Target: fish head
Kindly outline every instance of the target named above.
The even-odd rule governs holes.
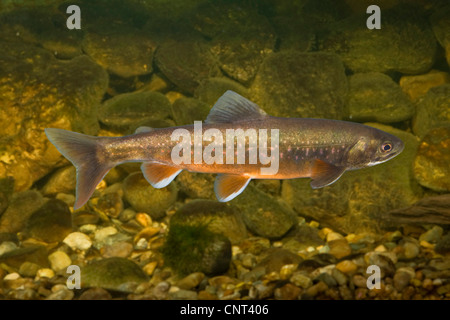
[[[348,163],[352,164],[352,169],[362,168],[376,165],[387,161],[393,158],[402,152],[404,148],[404,144],[402,140],[393,135],[371,127],[366,135],[360,137],[358,141],[350,148],[348,155]]]

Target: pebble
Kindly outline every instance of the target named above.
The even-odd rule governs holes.
[[[367,288],[367,279],[363,276],[359,274],[355,274],[352,278],[353,284],[358,287],[363,288]]]
[[[177,282],[177,286],[181,289],[183,289],[188,290],[193,289],[198,286],[205,276],[202,272],[195,272],[185,277],[179,281]]]
[[[438,242],[441,238],[443,234],[443,228],[439,226],[433,226],[431,229],[420,235],[419,240],[420,241],[425,241],[429,243],[434,243]]]
[[[55,275],[54,271],[52,269],[46,268],[42,268],[38,270],[37,270],[35,279],[38,280],[42,278],[53,278]]]
[[[178,300],[196,300],[198,299],[198,295],[197,292],[190,290],[179,289],[171,292],[169,290],[169,299]],[[176,287],[171,287],[171,289],[174,288]]]
[[[336,269],[344,273],[351,273],[356,271],[357,270],[357,266],[353,261],[349,260],[343,260],[336,265]]]
[[[70,264],[71,266],[72,262],[70,258],[65,252],[61,251],[56,251],[51,254],[48,257],[51,267],[55,272],[60,272],[58,271],[65,270]]]
[[[328,245],[330,249],[329,253],[339,259],[340,259],[351,254],[351,248],[345,238],[341,238],[343,239],[336,239],[329,242],[328,241]]]
[[[120,257],[125,258],[130,256],[133,250],[133,246],[131,243],[127,242],[115,242],[114,244],[108,245],[103,246],[100,251],[103,257],[107,258],[114,257]]]
[[[280,300],[297,300],[302,290],[298,287],[290,283],[288,283],[283,286],[279,288],[275,289],[274,294],[275,299]]]
[[[106,290],[102,288],[96,287],[94,288],[90,288],[85,291],[80,295],[79,300],[108,300],[112,299],[112,297],[110,293]]]
[[[151,276],[154,272],[158,264],[156,261],[153,261],[148,263],[143,267],[143,271],[149,276]]]
[[[62,241],[66,244],[73,250],[79,250],[83,251],[87,250],[92,246],[92,242],[90,238],[90,237],[83,233],[79,232],[73,232],[66,236],[66,238]]]
[[[50,294],[50,295],[45,298],[45,300],[72,300],[74,296],[74,291],[66,288],[65,289],[59,290]]]
[[[329,288],[328,287],[324,282],[320,281],[318,283],[308,288],[305,292],[302,297],[303,300],[304,296],[306,298],[312,298],[316,296],[320,293],[325,291]]]
[[[415,258],[419,255],[420,251],[420,247],[415,244],[411,242],[407,242],[403,245],[404,251],[404,255],[406,259],[411,259]]]
[[[397,271],[394,276],[393,280],[395,289],[399,292],[402,292],[406,286],[408,286],[410,281],[412,278],[411,274],[409,272],[401,271]]]
[[[104,242],[107,237],[118,233],[117,229],[115,227],[109,226],[111,227],[107,227],[97,230],[94,237],[97,243],[98,242]]]
[[[13,242],[9,241],[5,241],[0,244],[0,256],[2,256],[2,255],[12,251],[18,248],[16,244]]]
[[[313,283],[311,279],[309,277],[302,273],[298,272],[294,272],[290,279],[290,283],[291,282],[295,285],[304,289],[311,287]]]

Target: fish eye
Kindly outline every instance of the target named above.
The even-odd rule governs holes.
[[[380,148],[381,148],[381,151],[384,152],[388,152],[392,150],[392,143],[388,142],[384,143],[383,143]]]

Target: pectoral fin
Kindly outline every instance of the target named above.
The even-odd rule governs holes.
[[[313,189],[321,188],[329,185],[333,183],[341,177],[344,172],[345,172],[346,168],[342,167],[335,166],[321,160],[316,159],[314,162],[311,176],[312,180],[310,184]]]
[[[216,195],[217,199],[221,202],[225,202],[229,201],[233,199],[241,193],[242,193],[248,184],[250,182],[251,178],[239,175],[235,175],[219,174],[216,178],[214,188]]]
[[[141,165],[141,169],[146,180],[155,188],[161,188],[165,187],[172,182],[173,179],[182,171],[181,169],[156,162],[146,162]]]

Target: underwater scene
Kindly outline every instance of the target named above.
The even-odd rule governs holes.
[[[0,300],[450,300],[450,1],[443,0],[77,0],[0,0]],[[199,314],[204,309],[185,310],[185,314]],[[263,315],[268,309],[254,309]]]

